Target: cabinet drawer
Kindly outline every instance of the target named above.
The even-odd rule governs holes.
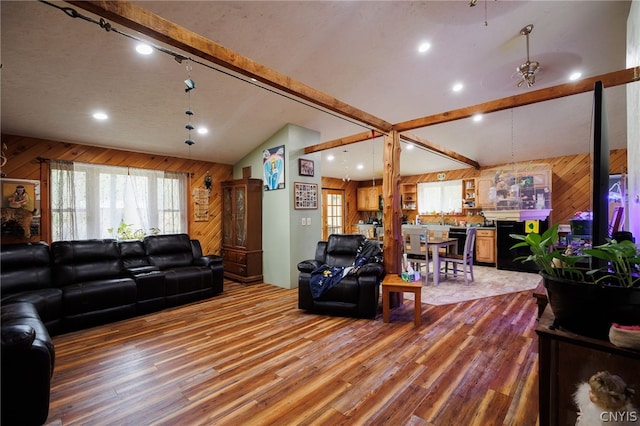
[[[224,265],[225,272],[229,272],[235,274],[243,276],[247,276],[247,269],[246,265],[232,262],[225,262]]]
[[[246,263],[246,253],[226,250],[223,253],[223,260],[226,261],[237,263],[245,265]]]
[[[476,232],[476,236],[479,237],[486,237],[493,238],[495,234],[495,231],[493,230],[484,230],[478,229]]]

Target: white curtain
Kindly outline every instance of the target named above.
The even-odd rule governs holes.
[[[51,174],[51,193],[50,197],[51,217],[51,224],[53,240],[69,240],[78,239],[78,229],[76,225],[76,203],[74,162],[55,160],[51,160],[50,164]]]
[[[144,169],[75,163],[70,178],[58,185],[52,185],[52,199],[62,193],[71,191],[75,194],[73,206],[64,203],[56,208],[61,211],[70,212],[78,225],[76,231],[70,235],[66,233],[53,232],[53,240],[99,238],[115,238],[122,237],[120,230],[128,230],[128,235],[138,238],[145,234],[156,233],[180,233],[187,232],[187,199],[186,195],[187,177],[186,173],[173,173]],[[60,174],[58,165],[52,164],[52,175]]]

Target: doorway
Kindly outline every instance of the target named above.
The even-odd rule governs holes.
[[[344,233],[344,220],[345,208],[344,201],[345,195],[344,190],[330,189],[322,189],[322,195],[323,199],[322,206],[322,217],[323,221],[322,232],[322,237],[325,242],[330,234],[340,234]]]

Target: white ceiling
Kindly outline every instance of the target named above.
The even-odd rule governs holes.
[[[273,69],[391,123],[396,123],[565,83],[570,72],[580,69],[586,78],[626,68],[626,23],[630,5],[629,1],[530,1],[480,0],[473,9],[464,1],[136,1],[140,6]],[[145,58],[134,52],[135,41],[36,1],[1,1],[2,68],[2,132],[14,134],[234,164],[289,122],[320,132],[322,142],[366,131],[362,126],[193,62],[190,76],[197,84],[190,97],[194,125],[205,125],[211,130],[207,136],[191,134],[196,144],[188,148],[185,110],[190,106],[183,81],[188,77],[186,65],[159,51]],[[490,114],[479,124],[466,119],[420,129],[412,132],[478,162],[481,166],[589,152],[592,93],[588,93]],[[330,150],[337,158],[331,163],[325,160],[328,150],[322,153],[321,175],[364,180],[382,176],[382,139],[370,141]],[[455,169],[465,166],[419,149],[408,151],[403,143],[401,166],[403,176]],[[623,86],[606,89],[612,148],[626,148],[626,93]],[[534,88],[516,87],[515,68],[526,59],[525,38],[518,33],[526,24],[535,24],[530,37],[530,57],[542,63]],[[111,116],[107,122],[96,122],[90,117],[94,110],[104,110]],[[426,54],[419,54],[416,47],[424,40],[433,45]],[[457,80],[466,84],[463,92],[453,94],[451,87]],[[145,37],[115,23],[117,29],[140,39]],[[82,14],[98,20],[99,16],[77,9]],[[62,1],[55,5],[72,7]],[[358,172],[357,162],[365,166]]]

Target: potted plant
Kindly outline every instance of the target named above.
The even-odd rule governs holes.
[[[511,237],[519,241],[512,248],[529,246],[532,254],[515,259],[525,262],[530,261],[537,265],[543,278],[549,302],[555,318],[555,324],[575,333],[606,340],[611,324],[640,325],[640,279],[638,272],[640,257],[637,247],[630,241],[620,241],[610,240],[604,245],[581,249],[578,253],[558,248],[558,225],[556,224],[542,234],[532,233],[525,235],[512,234]],[[590,257],[606,260],[607,266],[600,268],[590,268]]]

